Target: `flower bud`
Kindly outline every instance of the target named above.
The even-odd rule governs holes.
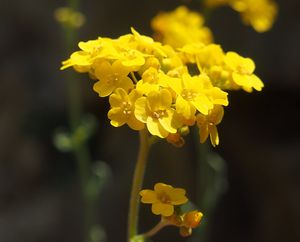
[[[184,216],[184,223],[183,221],[184,226],[191,228],[196,228],[199,224],[203,215],[202,213],[196,210],[188,212]]]
[[[190,236],[192,233],[192,229],[190,228],[188,228],[184,226],[181,226],[179,231],[181,236],[184,237]]]

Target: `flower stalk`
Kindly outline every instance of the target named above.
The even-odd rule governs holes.
[[[147,129],[142,129],[144,130],[139,131],[140,140],[140,144],[138,156],[135,168],[134,173],[131,192],[129,205],[128,226],[128,242],[130,242],[131,238],[132,238],[137,235],[138,229],[138,223],[139,201],[139,193],[142,188],[143,181],[147,162],[148,155],[150,147],[149,136]]]

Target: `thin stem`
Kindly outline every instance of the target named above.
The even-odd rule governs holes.
[[[80,181],[80,186],[84,202],[84,241],[88,241],[89,231],[92,224],[91,216],[92,214],[92,201],[90,201],[91,198],[87,194],[87,186],[90,175],[90,166],[91,162],[90,155],[88,148],[85,142],[80,142],[74,146],[73,154],[77,164],[78,173]],[[67,77],[68,91],[69,115],[69,121],[72,134],[74,134],[79,126],[81,121],[82,115],[82,98],[81,94],[80,81],[77,77],[73,72],[69,72]],[[78,38],[78,33],[76,29],[72,27],[64,27],[64,39],[66,51],[69,53],[73,51]],[[79,10],[80,0],[68,0],[66,5],[70,8],[74,10]]]
[[[138,81],[134,73],[135,72],[130,72],[130,74],[134,82],[137,83]]]
[[[145,233],[143,235],[144,238],[149,238],[153,236],[163,228],[172,224],[168,223],[163,220],[161,220],[157,225],[152,228],[152,229]]]
[[[144,176],[150,145],[149,141],[148,132],[146,128],[142,130],[141,130],[139,134],[140,136],[140,144],[138,156],[135,168],[134,173],[131,192],[129,209],[128,222],[128,242],[130,242],[130,239],[136,235],[137,235],[138,225],[139,200],[139,193],[142,187]]]

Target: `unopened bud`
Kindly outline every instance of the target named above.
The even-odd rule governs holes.
[[[179,231],[181,236],[184,237],[190,236],[192,234],[192,230],[193,229],[182,226],[181,228],[180,226],[180,231]]]
[[[203,215],[202,213],[196,210],[195,211],[191,211],[185,214],[184,217],[184,226],[191,228],[196,228],[199,224]]]
[[[167,137],[167,139],[166,137],[167,141],[176,147],[180,148],[181,147],[185,144],[185,141],[184,140],[179,133],[175,133],[175,134],[170,133]]]

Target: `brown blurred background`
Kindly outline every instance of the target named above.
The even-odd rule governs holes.
[[[262,93],[230,92],[230,105],[226,110],[224,120],[220,127],[221,144],[216,150],[227,163],[227,189],[222,193],[210,218],[211,222],[207,242],[300,242],[300,118],[299,114],[300,96],[300,13],[300,2],[295,0],[278,0],[280,14],[272,30],[261,35],[241,24],[239,16],[228,8],[221,8],[214,11],[208,24],[215,36],[216,42],[221,44],[225,50],[234,50],[255,60],[257,67],[256,72],[266,84]],[[65,1],[53,0],[0,0],[0,48],[1,52],[0,77],[0,242],[83,242],[82,226],[83,222],[82,202],[74,159],[71,154],[58,151],[53,144],[53,134],[58,127],[68,127],[66,75],[59,70],[60,62],[68,56],[63,44],[62,30],[53,17],[54,9],[65,5]],[[106,116],[108,108],[107,101],[100,100],[92,90],[92,83],[86,75],[81,75],[83,105],[85,112],[94,114],[98,121],[98,127],[89,144],[93,160],[100,160],[109,165],[111,174],[99,197],[95,218],[96,222],[102,225],[108,242],[125,241],[129,191],[138,142],[137,134],[125,127],[117,129],[110,126]],[[132,25],[141,33],[151,34],[149,20],[160,10],[172,10],[182,2],[173,0],[126,0],[118,1],[84,0],[81,5],[81,10],[86,16],[86,23],[80,31],[80,39],[87,40],[102,36],[115,37],[127,33]],[[192,200],[196,200],[199,189],[197,167],[197,141],[190,135],[184,148],[177,149],[165,143],[154,146],[149,161],[145,184],[149,189],[156,182],[160,181],[187,188]],[[176,229],[166,228],[154,241],[188,241],[178,236]],[[150,214],[149,208],[142,206],[142,231],[152,226],[157,219]],[[189,4],[196,9],[196,4]]]

